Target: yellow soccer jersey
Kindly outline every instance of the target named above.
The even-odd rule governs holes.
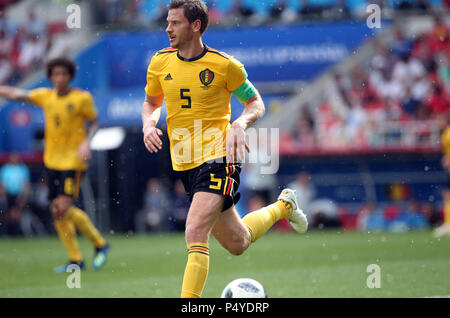
[[[178,50],[170,48],[159,51],[153,56],[147,71],[147,83],[145,90],[148,96],[157,96],[164,95],[167,109],[167,123],[173,169],[179,171],[195,168],[206,161],[226,156],[225,144],[227,131],[230,125],[231,111],[230,103],[231,93],[242,85],[246,80],[246,75],[243,64],[228,55],[209,48],[205,44],[205,49],[201,55],[192,59],[185,59],[178,54]]]
[[[91,94],[86,91],[76,89],[72,89],[66,96],[58,96],[56,90],[45,88],[39,88],[31,91],[29,95],[32,102],[43,109],[45,120],[45,140],[44,163],[47,168],[55,170],[87,170],[87,164],[77,154],[78,148],[87,136],[86,121],[91,121],[97,118],[97,112],[94,106]]]

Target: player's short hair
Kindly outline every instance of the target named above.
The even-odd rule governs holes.
[[[201,21],[200,33],[203,34],[206,30],[209,22],[208,9],[204,1],[200,0],[172,0],[168,7],[169,10],[174,9],[183,8],[185,17],[187,18],[190,23],[192,23],[197,20]]]
[[[61,66],[66,68],[68,72],[71,77],[71,79],[73,79],[76,73],[76,66],[74,62],[70,59],[65,57],[60,57],[50,60],[47,64],[47,76],[49,79],[52,74],[53,68],[57,66]]]

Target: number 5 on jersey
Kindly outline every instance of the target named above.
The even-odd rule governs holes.
[[[185,93],[189,93],[190,91],[190,89],[180,89],[180,98],[187,101],[187,104],[185,104],[181,105],[181,108],[186,108],[190,109],[191,107],[191,96],[186,96]]]

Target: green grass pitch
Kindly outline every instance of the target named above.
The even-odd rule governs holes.
[[[353,233],[333,231],[311,231],[304,235],[270,232],[253,245],[241,256],[231,256],[213,238],[210,243],[210,270],[203,297],[219,297],[225,285],[235,278],[246,277],[255,279],[262,283],[270,298],[327,297],[418,297],[450,295],[450,238],[433,239],[430,231],[401,233]],[[79,242],[88,267],[86,271],[81,271],[81,289],[69,289],[65,282],[71,273],[53,274],[53,267],[66,261],[66,254],[57,237],[38,239],[0,239],[0,297],[160,297],[164,298],[179,297],[184,268],[187,259],[183,234],[154,234],[146,236],[130,236],[116,235],[108,236],[111,246],[110,258],[104,268],[96,272],[92,268],[93,249],[86,239],[80,238]],[[369,264],[379,264],[381,272],[381,288],[368,288],[366,282],[370,274],[366,271]]]

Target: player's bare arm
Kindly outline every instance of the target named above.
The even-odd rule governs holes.
[[[28,91],[14,87],[8,86],[0,86],[0,97],[16,101],[21,101],[27,103],[32,103],[31,98],[30,100]]]
[[[156,96],[155,97],[146,95],[145,101],[144,101],[142,109],[142,118],[144,139],[144,143],[147,149],[151,153],[155,153],[162,148],[162,142],[160,138],[163,134],[161,130],[158,128],[156,126],[159,120],[161,107],[164,99],[164,95]]]
[[[91,153],[90,144],[97,131],[99,130],[100,126],[100,125],[97,119],[91,121],[89,125],[88,131],[86,139],[82,142],[78,149],[78,155],[85,161],[89,161],[91,158]]]
[[[226,144],[227,162],[234,162],[240,158],[242,160],[244,157],[244,150],[250,153],[250,149],[245,139],[245,130],[254,124],[258,119],[262,117],[265,111],[264,103],[259,93],[256,91],[252,97],[243,103],[246,107],[240,116],[232,123],[230,131],[228,132]]]

